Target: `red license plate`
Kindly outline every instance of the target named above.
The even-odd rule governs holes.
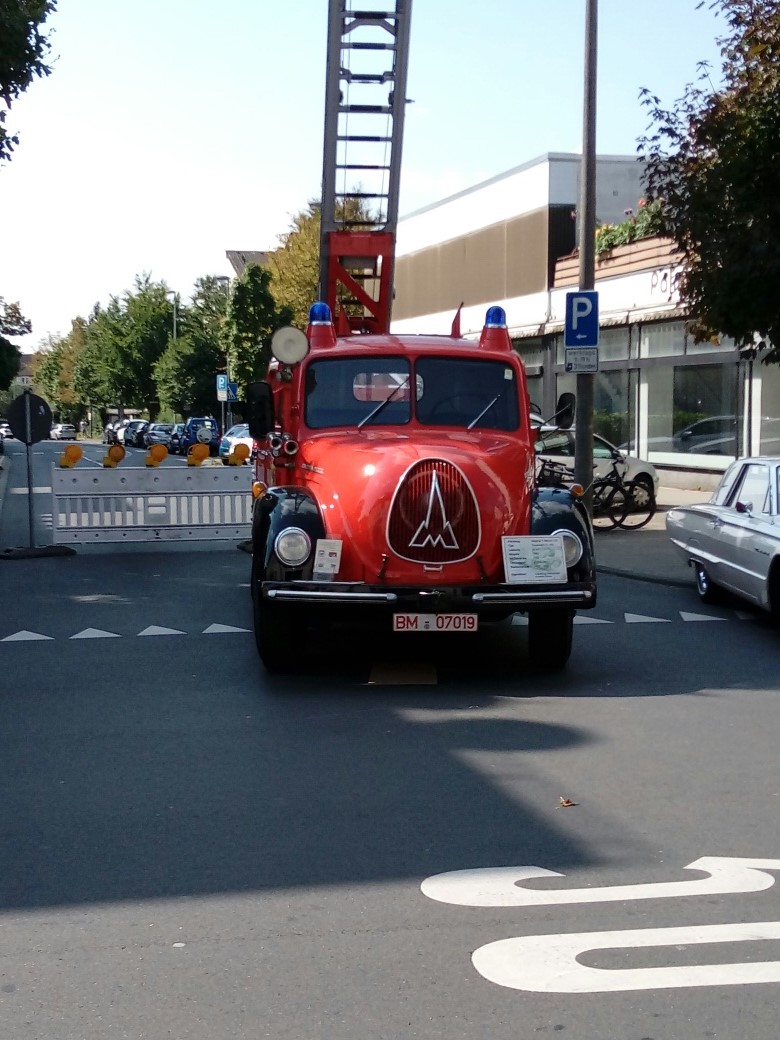
[[[393,618],[393,631],[398,632],[474,632],[478,630],[478,615],[473,613],[394,613]]]

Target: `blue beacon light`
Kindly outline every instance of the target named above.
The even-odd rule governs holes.
[[[332,325],[332,316],[331,311],[327,303],[323,302],[316,302],[310,307],[309,318],[310,325]]]
[[[503,308],[499,306],[491,306],[486,313],[485,326],[488,328],[506,328],[506,314]]]

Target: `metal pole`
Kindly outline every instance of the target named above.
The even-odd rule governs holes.
[[[578,214],[579,288],[584,291],[593,290],[595,282],[596,166],[596,122],[597,44],[597,0],[586,0],[583,131],[583,137]],[[576,378],[577,399],[575,433],[575,480],[587,489],[593,478],[593,437],[594,375],[580,372]],[[588,490],[585,499],[588,510],[592,512],[592,493]]]
[[[176,342],[177,338],[177,297],[174,293],[173,300],[173,341]]]
[[[28,514],[29,536],[29,549],[33,548],[35,543],[34,538],[33,480],[32,475],[31,449],[32,439],[30,390],[24,390],[25,431],[28,492]]]

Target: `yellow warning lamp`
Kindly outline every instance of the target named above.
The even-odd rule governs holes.
[[[206,444],[196,443],[189,448],[187,456],[187,465],[200,466],[204,460],[209,456],[209,446]]]
[[[102,461],[103,466],[107,468],[115,468],[125,457],[125,449],[120,444],[116,444],[109,447],[107,454]]]
[[[76,465],[83,455],[83,450],[80,445],[74,443],[68,445],[64,450],[63,454],[58,461],[61,468],[70,468]]]
[[[244,443],[238,443],[233,449],[228,458],[228,464],[237,466],[242,465],[246,462],[250,455],[251,451],[248,445]]]
[[[154,467],[159,466],[162,461],[168,456],[168,450],[166,446],[162,444],[152,444],[145,458],[145,465],[148,467]]]

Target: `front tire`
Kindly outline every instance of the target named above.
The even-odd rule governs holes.
[[[565,667],[570,657],[572,646],[574,612],[566,609],[530,610],[528,618],[529,657],[534,666],[545,671],[559,671]]]
[[[288,605],[278,604],[263,598],[260,588],[254,590],[254,602],[253,607],[255,640],[258,653],[266,670],[272,673],[283,673],[292,670],[294,661],[300,658],[303,641],[303,629]]]

